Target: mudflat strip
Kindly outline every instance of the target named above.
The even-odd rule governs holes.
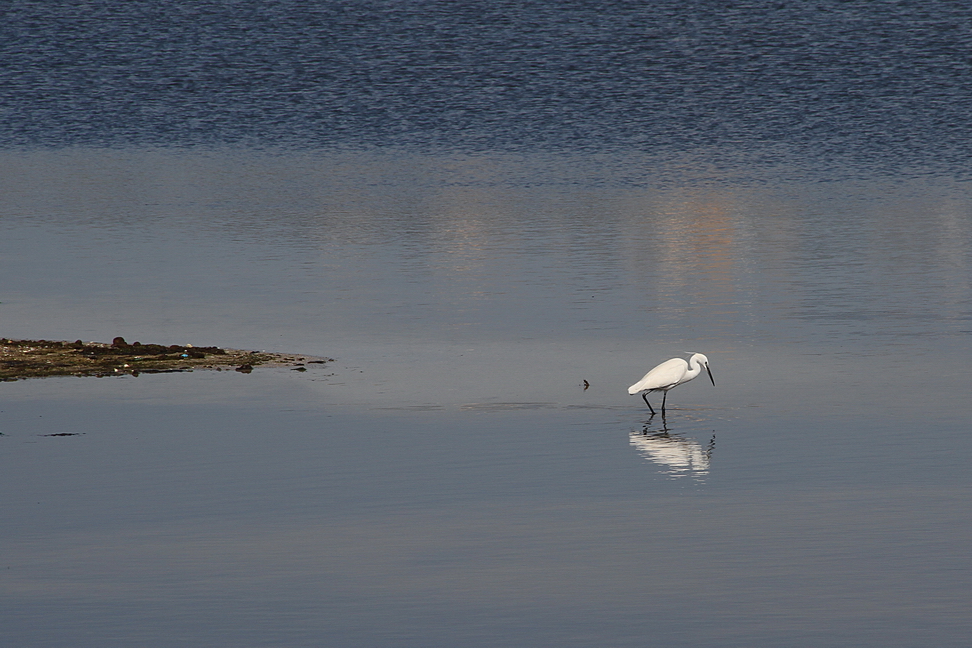
[[[104,376],[130,375],[137,376],[141,373],[163,373],[192,371],[197,369],[232,370],[248,373],[258,366],[291,367],[298,371],[303,370],[307,364],[325,364],[332,359],[258,351],[249,351],[208,346],[143,344],[137,341],[130,344],[121,337],[116,337],[111,343],[34,340],[12,340],[0,337],[0,381],[59,376]]]

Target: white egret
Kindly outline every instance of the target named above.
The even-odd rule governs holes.
[[[639,381],[627,389],[630,396],[640,392],[653,416],[655,412],[647,398],[648,393],[660,391],[664,393],[661,410],[664,417],[665,411],[665,403],[668,391],[679,385],[694,379],[704,367],[714,387],[714,379],[709,368],[707,357],[700,353],[694,353],[687,363],[683,358],[673,358],[658,365],[651,370]]]

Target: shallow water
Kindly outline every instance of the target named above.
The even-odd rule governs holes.
[[[0,78],[0,336],[213,345],[331,357],[326,366],[94,379],[62,378],[0,384],[0,627],[8,644],[38,646],[456,646],[967,646],[968,640],[970,506],[972,285],[968,17],[952,3],[814,3],[804,6],[669,4],[421,3],[237,3],[161,13],[148,1],[110,7],[22,2],[4,16]],[[694,352],[708,354],[717,386],[698,379],[669,393],[667,417],[653,416],[625,389],[661,360]]]
[[[646,639],[676,645],[852,641],[867,645],[919,645],[930,635],[957,646],[967,625],[965,556],[969,529],[965,433],[927,417],[877,422],[860,417],[789,417],[755,409],[738,415],[699,407],[672,410],[666,419],[670,435],[707,446],[712,466],[684,473],[628,444],[633,437],[661,431],[636,408],[503,407],[408,411],[331,407],[305,375],[270,370],[249,375],[201,373],[108,380],[60,379],[8,385],[4,410],[5,607],[12,639],[67,645],[80,634],[110,645],[241,642],[250,645],[331,643],[417,645],[522,643],[584,645],[603,637],[613,645],[642,645]]]
[[[55,379],[4,384],[2,409],[5,629],[16,642],[71,646],[83,635],[102,645],[146,644],[348,645],[801,645],[827,643],[960,646],[968,635],[969,389],[970,201],[961,184],[924,180],[887,184],[643,187],[624,184],[520,182],[484,180],[485,160],[374,155],[72,151],[7,154],[3,230],[5,272],[19,278],[0,303],[4,335],[222,345],[332,356],[335,362],[306,371],[208,372],[112,379]],[[691,350],[708,353],[718,386],[698,380],[672,391],[666,418],[652,417],[625,389],[657,361]]]

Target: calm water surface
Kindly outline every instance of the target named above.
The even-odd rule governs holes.
[[[668,3],[480,5],[435,2],[206,4],[190,15],[135,1],[116,8],[22,1],[7,14],[2,29],[0,193],[0,336],[215,345],[334,357],[302,373],[284,369],[7,382],[0,389],[0,626],[11,645],[90,646],[965,646],[972,631],[968,614],[972,436],[972,191],[969,184],[969,16],[951,3],[811,3],[804,8]],[[654,417],[625,389],[661,360],[697,351],[709,355],[717,387],[699,379],[670,393],[668,416]]]
[[[7,154],[3,230],[5,275],[18,278],[5,288],[2,322],[6,336],[141,340],[261,348],[333,357],[336,362],[301,373],[281,370],[7,383],[2,411],[6,626],[22,642],[70,646],[82,635],[101,645],[147,644],[348,645],[808,645],[850,641],[868,645],[962,645],[968,628],[969,451],[969,197],[961,184],[921,180],[884,184],[645,187],[585,181],[554,184],[517,160],[418,156],[74,151]],[[718,387],[699,380],[672,392],[668,417],[653,417],[624,389],[659,360],[698,349],[710,355]]]

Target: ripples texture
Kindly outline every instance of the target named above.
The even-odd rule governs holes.
[[[204,2],[181,6],[148,1],[102,4],[67,2],[18,2],[6,10],[0,33],[0,99],[4,124],[1,146],[245,144],[249,146],[322,147],[441,147],[466,150],[572,149],[633,149],[674,156],[691,152],[716,165],[746,160],[748,164],[866,165],[877,171],[966,174],[972,143],[968,105],[972,94],[972,22],[966,6],[953,2],[637,2],[424,2]]]

